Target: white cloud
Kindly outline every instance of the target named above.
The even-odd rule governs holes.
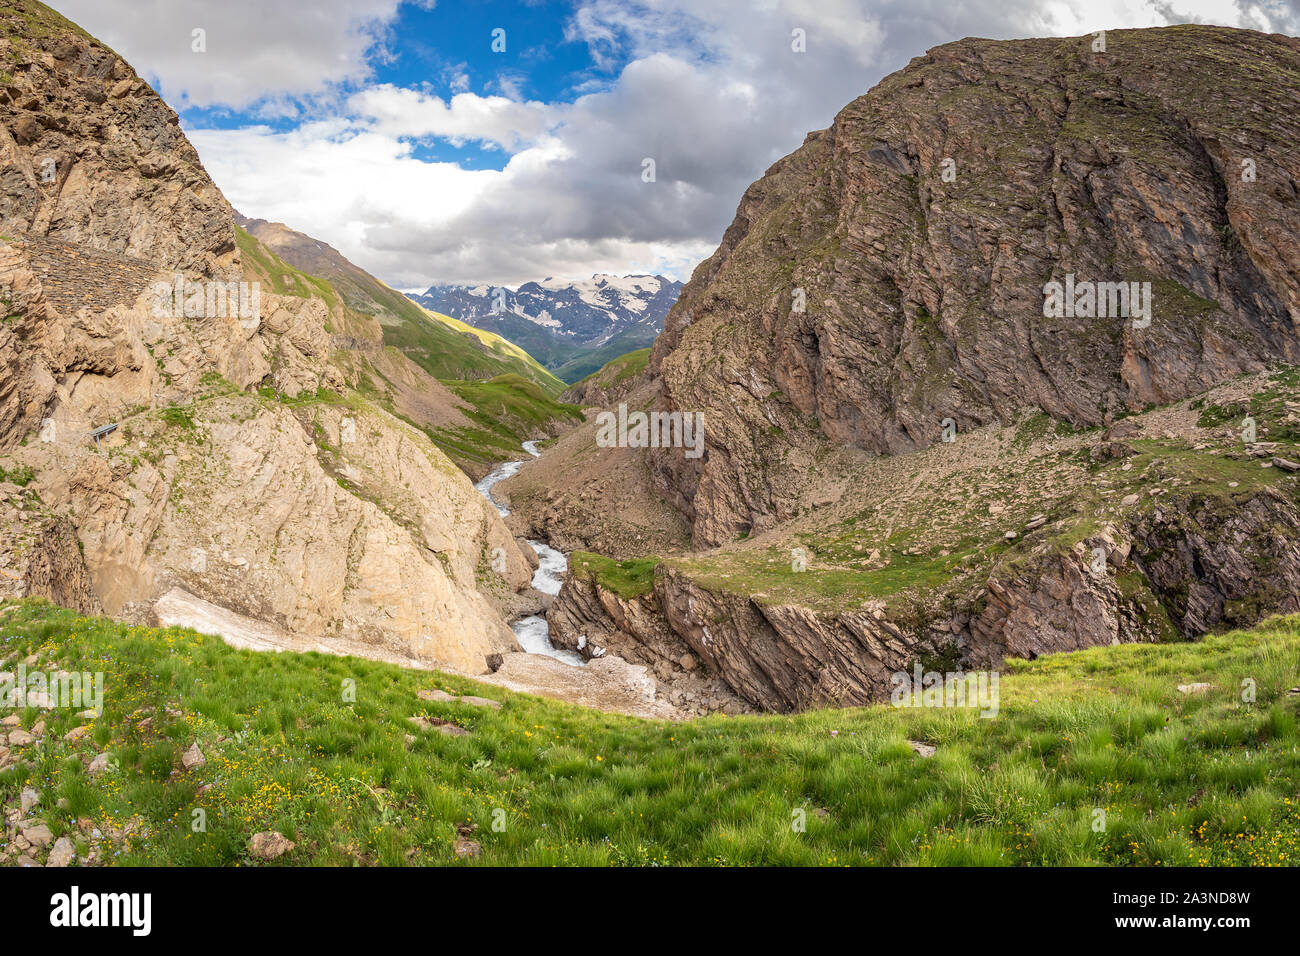
[[[184,105],[246,107],[267,96],[320,94],[337,82],[364,80],[371,73],[366,54],[382,39],[402,0],[183,0],[53,0],[50,5],[112,47],[145,76],[157,79],[161,93],[178,109]],[[195,29],[205,30],[206,52],[194,53],[192,37]]]
[[[385,84],[351,95],[336,119],[307,121],[288,134],[261,127],[190,132],[210,172],[241,212],[278,220],[323,239],[395,286],[414,287],[434,282],[514,284],[543,276],[584,277],[594,272],[667,271],[683,276],[716,246],[745,188],[814,129],[824,128],[844,105],[930,47],[967,36],[1078,35],[1098,30],[1197,20],[1286,32],[1300,26],[1294,6],[1269,0],[1095,0],[1087,5],[1054,0],[654,0],[578,0],[566,28],[569,37],[589,45],[598,63],[571,104],[524,101],[515,75],[496,75],[493,96],[470,92],[464,63],[441,78],[451,99]],[[106,29],[128,0],[55,0],[64,13],[91,10],[81,22],[164,79],[163,87],[195,102],[241,103],[269,96],[277,105],[261,105],[267,121],[292,108],[289,93],[325,89],[332,78],[365,76],[365,50],[390,22],[398,0],[317,0],[313,16],[301,4],[225,0],[233,22],[259,25],[223,63],[220,79],[174,48],[176,34],[209,5],[195,0],[130,0],[130,22]],[[415,159],[410,140],[431,136],[504,148],[511,157],[503,170],[474,171]],[[640,180],[644,157],[657,161],[657,183]],[[791,30],[806,30],[807,53],[791,51]],[[142,1],[170,26],[165,30],[137,12]],[[626,63],[616,74],[598,67]]]
[[[501,96],[484,97],[468,92],[456,93],[449,102],[428,93],[384,84],[368,88],[352,96],[348,103],[349,110],[368,124],[372,130],[392,136],[421,138],[433,136],[447,139],[458,145],[468,141],[490,142],[511,149],[533,142],[558,120],[557,110],[539,102],[520,102]]]

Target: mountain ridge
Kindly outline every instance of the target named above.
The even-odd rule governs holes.
[[[609,360],[652,344],[663,327],[663,320],[679,293],[683,283],[658,275],[630,274],[625,276],[597,273],[587,280],[567,281],[550,278],[522,283],[516,290],[500,286],[433,285],[421,295],[407,294],[416,302],[481,328],[490,329],[520,344],[570,384],[598,369]]]
[[[482,379],[502,374],[521,374],[556,395],[565,385],[540,366],[526,350],[487,329],[483,335],[464,328],[456,319],[423,307],[360,268],[327,243],[280,223],[247,217],[235,211],[235,222],[299,270],[328,279],[352,309],[375,317],[383,328],[385,341],[395,345],[436,378],[443,380]],[[468,350],[465,343],[479,342]]]

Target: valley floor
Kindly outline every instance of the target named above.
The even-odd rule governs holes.
[[[5,807],[4,863],[44,863],[51,854],[88,864],[233,865],[249,863],[252,836],[276,830],[295,844],[277,860],[293,864],[861,865],[1290,865],[1300,860],[1300,617],[1274,618],[1258,627],[1189,643],[1116,646],[1005,663],[997,717],[981,718],[975,710],[879,706],[778,716],[717,716],[681,723],[640,720],[512,693],[463,678],[351,658],[238,650],[190,630],[133,627],[26,601],[0,608],[0,670],[104,672],[103,715],[77,716],[74,708],[6,710],[0,749],[0,801]]]

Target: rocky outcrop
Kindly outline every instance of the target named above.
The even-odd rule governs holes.
[[[214,375],[242,389],[264,384],[289,397],[324,387],[341,387],[342,375],[328,363],[327,307],[321,300],[261,294],[261,315],[255,325],[245,326],[236,315],[211,316],[197,320],[175,315],[160,306],[156,286],[171,285],[173,275],[156,271],[153,282],[141,282],[144,266],[118,267],[117,257],[44,241],[0,243],[0,301],[10,320],[0,330],[0,388],[7,399],[0,417],[0,448],[16,445],[43,428],[53,427],[58,440],[83,439],[95,428],[114,421],[131,409],[187,402],[209,386]],[[98,289],[97,297],[63,302],[65,312],[47,295],[41,276],[56,269],[62,287]],[[51,248],[58,248],[57,264],[44,258]]]
[[[203,620],[248,620],[273,632],[387,659],[443,664],[471,673],[486,672],[488,658],[519,649],[516,640],[479,586],[518,591],[529,586],[530,563],[495,511],[422,432],[349,392],[331,349],[333,329],[352,330],[338,299],[257,291],[259,309],[209,308],[207,292],[215,282],[247,280],[235,240],[233,212],[202,168],[169,109],[121,60],[38,3],[10,0],[0,8],[0,57],[9,78],[0,91],[0,318],[0,468],[22,476],[43,510],[21,507],[6,512],[0,565],[16,576],[9,593],[43,594],[58,602],[144,623],[163,594],[187,593],[192,607],[216,608]],[[192,309],[171,290],[182,281],[206,283],[203,307]],[[54,178],[41,177],[47,156],[54,158]],[[23,33],[35,16],[43,29]]]
[[[746,595],[710,590],[670,567],[661,566],[652,592],[632,600],[623,599],[591,582],[570,576],[548,614],[553,644],[577,649],[581,636],[583,654],[608,653],[645,664],[700,712],[742,710],[735,698],[762,709],[785,711],[821,704],[849,705],[887,698],[890,672],[907,668],[917,655],[913,640],[892,624],[869,613],[824,617],[802,606],[764,606]]]
[[[1033,659],[1041,655],[1120,643],[1151,642],[1163,636],[1158,624],[1151,625],[1141,598],[1131,601],[1118,587],[1104,558],[1101,569],[1093,568],[1091,545],[1081,544],[1073,549],[991,577],[976,607],[949,622],[949,646],[959,649],[964,665],[995,669],[1007,657]],[[1121,561],[1120,569],[1133,570]],[[1158,601],[1149,602],[1160,612]]]
[[[1208,497],[1178,497],[1164,502],[1136,519],[1128,530],[1132,538],[1135,559],[1182,634],[1192,636],[1227,627],[1248,627],[1271,613],[1300,613],[1300,501],[1273,487],[1260,490],[1224,509]]]
[[[560,395],[560,401],[589,407],[608,408],[628,399],[633,393],[646,384],[644,374],[625,374],[612,364],[572,385]]]
[[[1109,525],[1066,550],[1011,558],[997,565],[983,588],[947,607],[926,599],[894,609],[880,601],[858,610],[830,613],[709,587],[670,565],[659,566],[653,592],[628,602],[578,577],[571,577],[549,613],[553,633],[570,645],[579,632],[614,653],[671,672],[678,654],[755,706],[782,711],[821,705],[854,705],[889,699],[892,675],[921,663],[928,669],[997,669],[1008,656],[1024,658],[1120,643],[1149,643],[1195,637],[1210,630],[1251,625],[1267,614],[1300,611],[1300,501],[1293,486],[1289,494],[1271,487],[1244,496],[1237,506],[1226,510],[1205,497],[1175,495],[1148,510],[1136,510],[1122,528]]]
[[[703,667],[692,645],[674,630],[664,612],[659,589],[634,597],[623,598],[587,577],[571,573],[547,613],[552,646],[579,652],[589,660],[602,660],[609,656],[647,667],[659,682],[658,696],[682,711],[696,715],[716,712],[739,713],[751,708],[713,670]]]
[[[846,705],[879,699],[887,694],[889,672],[905,667],[911,651],[901,632],[867,612],[825,616],[802,606],[766,605],[747,596],[705,589],[684,575],[670,570],[659,579],[665,615],[671,627],[684,638],[712,672],[717,674],[743,698],[762,708],[781,711],[800,709],[818,704]]]
[[[704,413],[708,453],[695,460],[676,448],[649,452],[665,494],[693,521],[695,545],[710,547],[801,513],[811,464],[828,445],[894,455],[938,442],[948,421],[959,431],[1012,420],[1021,409],[1040,408],[1061,421],[1093,426],[1145,405],[1169,403],[1272,361],[1300,361],[1300,262],[1296,98],[1300,80],[1300,40],[1218,28],[1180,25],[1156,30],[1107,32],[1107,52],[1091,52],[1092,37],[1002,42],[969,39],[934,49],[854,102],[748,190],[716,253],[695,270],[654,349],[650,369],[662,378],[660,408]],[[1045,318],[1046,283],[1150,282],[1153,310],[1148,324],[1138,315],[1101,315],[1099,305]]]
[[[207,276],[238,275],[239,265],[231,208],[207,174],[180,127],[178,117],[122,59],[44,6],[31,0],[9,0],[0,11],[0,68],[5,78],[0,95],[0,235],[51,237],[157,264],[160,269]],[[43,22],[40,32],[27,27],[32,18]]]
[[[0,482],[0,598],[41,597],[56,604],[87,614],[101,613],[101,607],[80,551],[75,526],[67,518],[51,512],[34,492],[7,482]]]
[[[420,432],[375,409],[320,404],[291,410],[234,392],[188,407],[175,416],[145,412],[126,420],[100,450],[87,443],[35,443],[14,454],[37,475],[32,486],[50,506],[73,515],[94,587],[109,614],[143,622],[157,596],[176,586],[233,612],[267,622],[294,635],[374,646],[377,651],[482,673],[488,655],[517,649],[513,635],[478,590],[479,574],[499,574],[514,590],[527,587],[531,567],[494,510]]]

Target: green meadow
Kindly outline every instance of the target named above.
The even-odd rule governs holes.
[[[12,807],[26,786],[42,791],[40,811],[56,837],[67,833],[84,852],[89,828],[118,835],[104,856],[118,865],[248,865],[251,834],[276,829],[297,845],[276,864],[403,865],[1289,865],[1300,860],[1300,693],[1300,617],[1270,619],[1258,628],[1177,644],[1116,646],[1007,664],[1001,674],[998,717],[982,719],[975,710],[877,706],[786,715],[719,716],[676,724],[605,714],[444,675],[349,658],[239,651],[189,630],[132,627],[25,600],[0,607],[0,671],[36,654],[36,667],[105,673],[104,711],[90,720],[69,709],[15,711],[23,728],[46,721],[40,741],[14,749],[0,776],[0,800]],[[420,700],[416,692],[431,688],[498,699],[502,709]],[[468,730],[462,737],[417,728],[407,719],[422,714]],[[452,844],[470,830],[480,854],[458,859]],[[179,758],[196,741],[207,764],[185,771]],[[110,753],[110,770],[90,776],[85,765],[99,752]],[[937,747],[933,757],[920,757],[909,740]],[[90,733],[69,743],[62,735],[86,723]],[[1187,695],[1176,688],[1198,681],[1212,687]],[[206,817],[206,829],[195,832],[196,809]]]

